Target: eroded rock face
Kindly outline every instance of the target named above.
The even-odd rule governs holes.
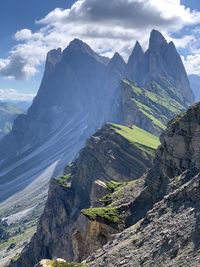
[[[99,201],[103,196],[113,192],[106,183],[114,179],[117,182],[128,182],[132,180],[136,181],[146,170],[152,166],[154,156],[151,151],[149,154],[136,146],[115,131],[112,125],[106,125],[89,139],[85,148],[81,151],[79,156],[72,165],[66,167],[65,172],[65,176],[57,179],[53,179],[50,186],[47,203],[43,214],[38,225],[37,231],[30,243],[24,250],[20,258],[17,262],[11,264],[8,266],[20,266],[27,267],[32,266],[41,260],[47,258],[51,259],[58,258],[62,258],[71,261],[82,261],[93,252],[100,248],[113,238],[113,234],[122,230],[124,223],[122,222],[107,221],[106,218],[99,216],[100,219],[90,218],[81,214],[81,210],[93,207],[101,207],[105,204]],[[138,188],[142,186],[138,183]],[[134,191],[129,194],[134,194]]]

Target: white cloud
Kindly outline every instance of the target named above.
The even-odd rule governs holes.
[[[36,95],[32,94],[24,93],[20,93],[20,92],[14,89],[0,89],[0,101],[31,101],[34,97]]]
[[[170,39],[170,34],[178,31],[187,26],[195,25],[200,23],[200,12],[192,11],[181,4],[179,0],[100,0],[77,0],[70,9],[56,9],[51,12],[44,18],[37,22],[41,27],[39,31],[33,32],[29,29],[23,29],[15,34],[14,38],[18,43],[10,52],[8,58],[4,59],[0,59],[0,75],[17,79],[25,79],[34,75],[37,71],[37,67],[44,62],[47,51],[54,48],[60,47],[65,48],[72,39],[79,38],[85,41],[96,51],[110,57],[116,50],[125,57],[130,53],[136,40],[139,40],[143,46],[147,47],[149,34],[152,29],[155,28],[161,31]],[[182,38],[174,40],[179,47],[184,48],[188,46],[193,37],[189,35]]]
[[[22,29],[24,30],[17,31],[15,35],[15,39],[18,41],[24,41],[29,40],[32,36],[32,31],[28,29]]]
[[[182,57],[182,59],[184,63],[188,74],[193,74],[200,75],[200,54],[195,54],[193,55],[189,55],[185,57]]]

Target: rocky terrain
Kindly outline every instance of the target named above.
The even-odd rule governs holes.
[[[66,168],[63,176],[52,180],[50,187],[47,203],[36,233],[32,239],[30,245],[27,246],[19,259],[9,266],[32,266],[38,262],[42,258],[51,258],[58,257],[76,261],[80,261],[84,259],[111,239],[113,234],[118,232],[125,227],[118,219],[118,210],[114,207],[108,207],[106,203],[110,201],[108,197],[104,198],[107,195],[113,193],[126,194],[121,191],[131,181],[140,188],[141,184],[137,179],[153,164],[154,152],[159,144],[158,139],[154,136],[135,126],[133,128],[117,125],[106,125],[89,139],[86,146],[80,153],[80,155],[76,161]],[[93,221],[90,217],[99,219]]]

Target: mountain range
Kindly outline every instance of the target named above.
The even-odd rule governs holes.
[[[168,43],[159,31],[153,30],[150,37],[149,47],[145,53],[137,41],[127,63],[117,52],[111,59],[100,56],[96,53],[85,43],[77,39],[73,40],[65,50],[58,49],[50,51],[47,56],[44,75],[38,93],[26,114],[19,115],[16,119],[10,133],[4,137],[0,143],[0,186],[1,190],[0,199],[1,216],[7,224],[13,216],[19,218],[11,223],[11,233],[19,224],[20,218],[24,220],[24,214],[29,214],[25,227],[21,234],[27,237],[27,229],[36,224],[35,218],[40,216],[45,203],[49,181],[53,177],[62,176],[51,181],[48,201],[36,233],[28,247],[26,247],[22,256],[14,259],[10,266],[32,266],[44,258],[50,258],[61,257],[67,260],[83,260],[92,253],[94,248],[101,248],[110,237],[101,232],[101,223],[99,233],[100,237],[97,247],[90,247],[87,252],[79,250],[79,240],[86,238],[79,235],[80,231],[85,231],[85,236],[92,225],[82,223],[82,217],[90,218],[87,209],[96,205],[97,200],[96,193],[101,198],[108,194],[115,193],[116,186],[122,187],[131,181],[133,192],[136,179],[137,189],[135,193],[138,198],[143,187],[143,180],[138,180],[145,171],[152,167],[156,149],[159,144],[157,137],[166,129],[168,121],[181,112],[185,111],[194,100],[194,98],[185,69],[173,43]],[[115,233],[131,225],[140,220],[159,198],[148,200],[148,206],[133,220],[131,212],[126,219],[127,223],[114,227],[110,226],[107,232]],[[105,215],[103,219],[113,217],[118,221],[118,212],[115,206],[108,211],[104,210]],[[95,209],[91,218],[101,217]],[[66,223],[65,231],[55,226]],[[54,217],[56,210],[64,215]],[[65,253],[61,250],[63,246],[67,247]],[[95,237],[90,235],[92,245]],[[131,192],[126,199],[131,201]],[[112,183],[111,188],[105,183]],[[102,128],[105,123],[110,123]],[[65,165],[72,161],[71,165]],[[122,201],[119,196],[118,202]],[[97,134],[93,135],[100,128]],[[91,139],[87,140],[93,134]],[[86,246],[82,244],[81,248]]]

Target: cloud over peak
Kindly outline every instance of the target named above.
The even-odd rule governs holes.
[[[116,51],[120,52],[125,58],[130,53],[136,40],[140,40],[143,46],[147,46],[149,33],[154,28],[160,30],[170,40],[170,34],[181,30],[186,26],[197,25],[200,21],[200,12],[192,11],[181,4],[179,0],[106,0],[79,0],[74,3],[70,9],[55,9],[46,16],[36,23],[40,25],[40,29],[36,32],[33,32],[29,29],[22,29],[15,34],[15,39],[18,43],[10,52],[9,57],[5,59],[0,59],[0,75],[11,77],[18,79],[26,79],[34,75],[37,71],[37,67],[44,62],[46,54],[48,50],[59,47],[65,48],[72,39],[77,38],[83,39],[95,50],[103,55],[110,56]],[[186,37],[184,36],[174,42],[181,47],[188,46],[191,36]]]

